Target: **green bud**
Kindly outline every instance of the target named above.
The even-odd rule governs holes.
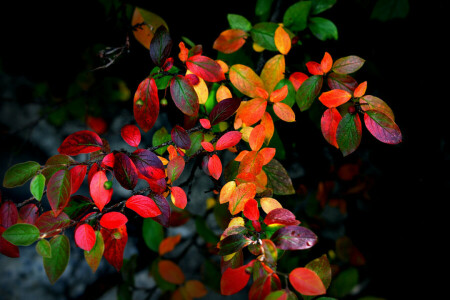
[[[104,187],[107,191],[108,190],[112,188],[112,181],[107,181],[104,183]]]

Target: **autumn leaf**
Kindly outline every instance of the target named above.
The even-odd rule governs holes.
[[[134,95],[133,104],[133,109],[134,117],[136,121],[139,126],[144,132],[148,132],[154,125],[158,117],[160,108],[159,103],[158,91],[155,80],[152,78],[145,78],[139,85]]]
[[[184,283],[185,279],[184,273],[183,272],[179,266],[173,262],[169,260],[160,260],[158,263],[158,267],[159,273],[163,279],[167,281],[168,282],[175,284],[180,284]]]
[[[244,216],[250,220],[258,220],[260,215],[259,213],[258,204],[256,200],[255,199],[251,199],[246,202],[246,203],[243,210]]]
[[[246,270],[249,264],[247,264],[237,268],[227,268],[222,275],[220,283],[221,294],[226,296],[235,294],[245,288],[250,278],[250,274]]]
[[[351,55],[353,56],[349,56],[341,58],[335,61],[332,67],[332,71],[339,74],[350,74],[355,72],[360,69],[363,65],[365,61],[365,60],[357,56]]]
[[[72,194],[76,193],[81,186],[85,178],[87,171],[87,165],[77,165],[70,169],[71,186],[71,190],[70,194]],[[38,174],[43,177],[43,181],[45,182],[45,178],[42,174]],[[40,197],[36,199],[40,200]]]
[[[209,158],[208,163],[208,170],[211,176],[217,180],[219,180],[220,177],[222,173],[222,164],[220,158],[216,155],[218,154],[214,154]]]
[[[282,206],[276,199],[268,197],[264,197],[260,199],[260,204],[263,211],[267,214],[268,214],[273,210],[278,208],[282,208]]]
[[[268,60],[265,64],[261,72],[260,77],[264,84],[264,88],[270,95],[279,81],[284,78],[285,68],[285,58],[283,54],[278,54]]]
[[[173,77],[170,83],[170,92],[173,100],[178,109],[180,109],[185,115],[194,117],[198,115],[199,106],[199,102],[197,94],[192,86],[187,81],[184,76],[178,75]]]
[[[235,52],[241,48],[245,43],[247,37],[247,33],[241,29],[229,29],[220,33],[219,37],[214,41],[213,45],[213,49],[214,49],[223,53],[229,54]]]
[[[102,216],[100,220],[100,224],[103,228],[110,229],[116,229],[121,227],[125,225],[128,221],[127,217],[123,214],[119,212],[108,212]]]
[[[160,244],[159,245],[159,255],[162,256],[167,253],[172,251],[175,247],[180,241],[181,239],[181,235],[179,234],[177,235],[168,237],[162,240]]]
[[[118,272],[122,268],[123,262],[123,256],[124,252],[128,239],[128,235],[127,230],[125,225],[118,228],[110,230],[110,229],[101,228],[101,232],[104,242],[104,257]]]
[[[70,171],[66,170],[60,170],[53,175],[50,179],[47,186],[47,197],[52,210],[57,217],[61,213],[68,203],[69,201],[71,189],[71,184]]]
[[[173,186],[171,189],[171,199],[174,205],[179,208],[182,209],[183,209],[186,207],[187,203],[187,198],[186,194],[183,189],[177,186]]]
[[[123,188],[130,190],[134,189],[137,184],[138,178],[138,173],[137,169],[135,165],[128,155],[121,152],[115,153],[114,175],[116,179]]]
[[[275,45],[280,53],[284,55],[287,55],[291,48],[291,40],[289,35],[284,29],[282,26],[278,26],[276,30],[274,35],[274,39]]]
[[[130,124],[123,126],[121,130],[121,136],[127,144],[133,147],[138,147],[140,143],[141,139],[141,134],[138,127],[134,125]]]
[[[267,104],[267,100],[260,98],[256,98],[243,103],[242,106],[237,110],[236,118],[240,118],[245,125],[250,126],[261,120],[261,119],[266,111]]]
[[[273,108],[275,114],[282,120],[286,122],[295,122],[295,113],[290,106],[286,104],[281,102],[276,102],[278,103],[274,103]]]
[[[329,108],[339,106],[347,102],[351,99],[352,95],[348,92],[344,90],[336,89],[322,93],[320,97],[319,95],[319,100],[326,106]]]
[[[399,144],[402,140],[402,135],[400,130],[397,124],[393,120],[383,113],[375,110],[367,110],[364,115],[364,120],[366,127],[373,136],[380,141],[384,143],[391,144]]]
[[[256,151],[260,150],[264,142],[265,138],[265,129],[264,125],[258,124],[260,125],[255,126],[251,132],[249,138],[249,144],[252,151]]]
[[[101,170],[96,172],[91,181],[89,187],[90,194],[96,206],[102,211],[105,205],[108,204],[111,199],[113,193],[113,189],[105,189],[105,182],[108,181],[105,171]]]
[[[229,131],[220,137],[216,144],[216,150],[223,150],[234,146],[238,144],[241,139],[242,135],[240,132],[236,131]]]
[[[326,293],[326,289],[322,281],[318,275],[313,271],[306,268],[296,268],[290,272],[289,277],[289,281],[292,285],[300,294],[308,296],[312,296],[321,295]]]
[[[361,121],[358,114],[352,114],[348,113],[343,117],[339,123],[337,128],[336,137],[337,143],[340,149],[344,156],[348,155],[355,151],[359,145],[361,141],[362,131]]]
[[[225,76],[219,64],[214,60],[208,57],[200,55],[195,55],[188,58],[186,62],[186,66],[190,71],[206,81],[211,82],[218,82],[224,80]]]
[[[82,224],[76,228],[74,237],[76,242],[77,246],[86,251],[90,251],[94,246],[95,245],[96,237],[94,229],[88,224]]]
[[[142,217],[144,218],[155,217],[161,214],[161,212],[159,208],[154,201],[150,198],[146,196],[142,195],[132,195],[126,202],[125,206],[130,209],[134,211]]]
[[[265,89],[264,82],[251,68],[241,64],[236,64],[230,67],[229,74],[229,78],[232,84],[242,93],[247,96],[252,97],[250,98],[258,97],[257,88]]]
[[[96,132],[86,130],[82,130],[69,135],[64,140],[58,149],[59,153],[71,156],[75,156],[81,154],[94,152],[101,149],[103,145],[103,143],[101,139]]]
[[[337,143],[336,137],[338,125],[342,118],[339,112],[336,108],[333,107],[328,109],[323,113],[321,120],[321,130],[323,135],[327,142],[336,147],[337,148],[339,148],[339,145]]]

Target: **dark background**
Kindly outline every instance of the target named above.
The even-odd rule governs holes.
[[[319,61],[326,50],[335,58],[350,55],[357,55],[367,60],[364,80],[368,80],[368,92],[386,101],[393,110],[403,135],[403,143],[395,146],[384,145],[373,138],[365,130],[359,152],[369,154],[370,160],[382,174],[378,179],[370,212],[349,217],[349,232],[371,263],[374,282],[371,288],[387,298],[410,295],[420,296],[445,295],[437,279],[442,276],[431,268],[441,267],[448,254],[441,251],[447,237],[446,224],[449,178],[448,94],[445,77],[448,47],[444,43],[448,37],[444,1],[434,2],[410,1],[410,10],[406,18],[382,22],[370,19],[372,1],[341,1],[326,14],[338,27],[339,41],[313,42],[306,49],[315,54],[314,60]],[[54,95],[63,95],[77,73],[83,71],[82,54],[87,46],[97,43],[113,46],[122,46],[126,34],[117,30],[114,20],[105,19],[102,7],[93,1],[71,1],[22,3],[18,1],[3,1],[0,12],[1,43],[0,52],[1,71],[12,76],[23,76],[32,81],[47,81]],[[251,19],[254,14],[253,1],[201,1],[130,1],[131,4],[140,6],[158,14],[168,23],[174,41],[179,41],[182,35],[197,43],[203,44],[205,55],[215,56],[211,45],[220,32],[228,27],[226,15],[230,13],[240,14]],[[146,76],[152,65],[146,50],[131,37],[130,52],[105,71],[125,78],[131,90]],[[316,175],[326,170],[321,155],[316,153],[325,145],[319,132],[306,133],[300,137],[288,129],[282,136],[302,143],[299,160],[308,174]],[[14,124],[3,124],[2,148],[17,141],[7,134],[17,129]],[[19,86],[16,91],[17,101],[27,101],[32,92]],[[338,153],[332,153],[337,162],[342,163],[353,158],[341,158]],[[2,169],[10,163],[4,159]]]

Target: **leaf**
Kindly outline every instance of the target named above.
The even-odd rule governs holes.
[[[211,176],[217,180],[219,180],[220,177],[222,173],[222,164],[220,158],[215,154],[214,154],[209,158],[208,163],[208,170]]]
[[[198,115],[199,105],[198,97],[194,89],[182,75],[178,75],[173,77],[170,83],[170,90],[172,98],[177,108],[181,110],[185,115],[194,117]]]
[[[397,0],[393,1],[383,0],[378,0],[375,4],[370,17],[371,19],[375,19],[384,22],[394,19],[399,18],[404,18],[408,15],[409,11],[409,1],[405,0]]]
[[[167,29],[165,26],[161,25],[156,30],[152,39],[150,43],[150,57],[155,65],[160,66],[160,67],[164,64],[166,60],[170,55],[173,43],[173,42]]]
[[[326,254],[325,254],[320,257],[315,259],[307,264],[305,267],[313,271],[319,276],[323,283],[326,289],[330,286],[330,285],[332,277],[332,272],[329,260],[328,259]]]
[[[303,83],[305,80],[309,78],[309,76],[301,72],[293,72],[289,77],[289,81],[293,84],[295,91],[297,91]]]
[[[240,173],[250,173],[256,176],[262,172],[264,161],[264,157],[258,152],[260,151],[249,151],[243,158],[240,163],[238,171]]]
[[[38,207],[34,204],[32,202],[21,207],[19,211],[19,218],[20,222],[25,223],[31,224],[35,224],[36,221],[39,214]]]
[[[336,137],[338,125],[342,118],[339,112],[336,108],[332,107],[333,108],[328,108],[323,114],[321,118],[321,130],[323,135],[327,142],[336,147],[336,148],[340,148],[339,147],[337,143]]]
[[[176,125],[172,128],[171,135],[173,141],[177,147],[184,149],[189,149],[191,145],[191,140],[186,130],[180,126]]]
[[[76,228],[74,237],[76,243],[78,247],[86,251],[90,251],[94,246],[96,241],[96,237],[94,229],[88,224],[82,224]]]
[[[18,222],[18,211],[16,206],[12,201],[8,200],[2,203],[0,207],[0,220],[1,224],[5,229],[10,227]]]
[[[329,9],[334,6],[337,0],[321,0],[317,1],[312,1],[311,14],[314,15],[318,14]]]
[[[271,211],[278,208],[282,208],[282,206],[276,199],[268,197],[264,197],[260,199],[260,203],[261,207],[266,214],[269,214],[270,212]]]
[[[127,144],[133,147],[138,147],[141,141],[141,134],[139,129],[136,125],[129,124],[122,127],[120,132],[122,137]]]
[[[55,216],[58,216],[68,204],[70,197],[71,187],[71,183],[70,172],[67,170],[60,170],[55,173],[50,179],[47,186],[47,197],[52,210],[55,214]]]
[[[144,241],[148,248],[155,252],[159,252],[159,246],[161,242],[164,238],[164,233],[162,225],[159,223],[150,218],[147,218],[143,220],[142,230],[142,234]]]
[[[244,31],[250,31],[252,27],[251,23],[248,19],[241,15],[233,14],[227,14],[227,19],[229,23],[231,29],[240,29]]]
[[[332,283],[330,287],[330,294],[334,295],[339,298],[343,298],[350,294],[353,289],[358,285],[358,282],[360,282],[358,269],[352,267],[347,269],[343,270],[334,278]]]
[[[278,103],[274,103],[273,108],[275,114],[282,120],[286,122],[295,122],[295,114],[291,107],[290,106],[286,104],[281,102],[276,102]]]
[[[386,102],[379,98],[371,95],[366,95],[361,98],[360,99],[360,106],[363,111],[373,110],[378,111],[386,115],[394,121],[395,121],[394,113],[393,112]]]
[[[347,113],[342,119],[339,123],[337,129],[336,137],[337,143],[340,149],[344,156],[348,155],[355,151],[359,145],[361,141],[362,130],[361,121],[358,114],[353,114]]]
[[[219,64],[214,60],[208,57],[201,55],[193,55],[187,59],[186,64],[187,68],[193,73],[208,82],[217,82],[225,80],[225,76]]]
[[[322,41],[328,40],[331,39],[337,40],[338,38],[338,33],[336,25],[331,21],[327,19],[319,17],[311,17],[309,20],[309,28],[313,34],[317,38]]]
[[[270,51],[278,51],[276,47],[274,42],[274,38],[275,32],[278,27],[278,23],[266,22],[262,22],[254,25],[250,32],[252,38],[254,42],[266,49]]]
[[[113,193],[113,189],[106,189],[105,184],[108,180],[105,171],[101,170],[95,173],[91,180],[89,188],[90,194],[95,204],[98,208],[101,211],[110,201]]]
[[[357,81],[352,77],[350,75],[342,74],[332,72],[327,75],[327,83],[330,89],[339,89],[344,90],[350,93],[353,93],[357,85]]]
[[[283,18],[283,22],[285,26],[289,28],[293,31],[301,31],[306,29],[308,17],[311,9],[311,5],[313,1],[300,1],[288,7],[284,14]]]
[[[94,273],[96,272],[103,256],[103,255],[105,248],[103,237],[100,231],[95,231],[95,243],[91,250],[89,251],[84,251],[84,256],[87,263],[93,272]]]
[[[169,182],[173,183],[176,180],[180,177],[185,167],[185,162],[183,157],[181,156],[177,156],[170,160],[167,166],[167,175]]]
[[[291,48],[292,42],[291,44],[291,39],[288,33],[284,30],[282,26],[279,26],[276,30],[275,32],[274,39],[275,44],[279,52],[284,55],[287,55]]]
[[[355,88],[353,95],[353,97],[358,98],[363,97],[365,93],[367,88],[367,81],[364,81]]]
[[[216,150],[223,150],[234,146],[238,144],[241,139],[242,135],[239,131],[229,131],[220,137],[216,144]]]
[[[205,296],[208,292],[205,286],[201,281],[197,280],[187,280],[185,283],[185,285],[186,291],[189,296],[193,298],[201,298]]]
[[[158,117],[160,108],[159,103],[158,91],[155,80],[152,78],[145,78],[139,85],[134,95],[133,104],[133,109],[134,117],[138,125],[144,132],[148,132],[154,125]]]
[[[297,91],[296,96],[296,100],[297,104],[302,112],[309,109],[315,99],[319,94],[321,90],[323,82],[323,77],[319,75],[314,75],[305,80],[302,84]]]
[[[132,195],[126,202],[125,206],[130,209],[134,211],[142,217],[145,218],[155,217],[161,214],[161,212],[159,208],[152,199],[146,196],[142,195]]]
[[[241,64],[236,64],[230,67],[229,74],[229,78],[234,87],[242,93],[247,96],[253,98],[258,96],[257,88],[264,89],[264,83],[262,80],[251,68]]]
[[[123,264],[123,256],[125,247],[128,240],[128,234],[125,225],[120,227],[112,230],[101,228],[101,234],[102,234],[105,246],[104,256],[107,261],[119,272]]]
[[[245,217],[250,220],[258,220],[260,215],[257,201],[254,199],[250,199],[245,204],[243,212]]]
[[[239,98],[229,98],[223,100],[216,104],[209,115],[209,119],[212,126],[217,124],[226,120],[234,114],[239,107],[241,103],[241,99]]]
[[[71,195],[77,192],[81,186],[85,178],[87,171],[87,165],[77,165],[70,169],[71,187],[71,191],[70,193]],[[44,180],[45,182],[45,178],[44,176]]]
[[[228,181],[221,189],[219,197],[219,203],[222,204],[227,203],[231,198],[236,188],[236,182],[234,181]]]
[[[245,44],[248,34],[244,30],[240,29],[227,29],[229,30],[222,31],[218,37],[213,44],[213,49],[221,52],[226,54],[230,54],[235,52],[241,48]]]
[[[124,153],[119,152],[115,154],[115,162],[113,170],[114,170],[114,175],[116,179],[123,188],[130,190],[134,189],[137,184],[138,180],[138,172],[136,167],[131,159]]]
[[[53,211],[46,211],[38,217],[34,226],[38,227],[41,234],[47,237],[51,237],[61,232],[65,228],[69,226],[71,221],[67,214],[63,212],[56,216]]]
[[[46,274],[51,284],[54,284],[61,276],[65,270],[67,266],[69,261],[70,251],[70,243],[68,238],[64,235],[57,235],[50,240],[51,250],[51,258],[45,257],[43,259],[43,263]]]
[[[162,226],[167,227],[169,226],[170,222],[171,209],[166,199],[162,196],[158,194],[155,194],[152,198],[161,211],[161,215],[151,218],[161,224]]]
[[[9,227],[3,232],[2,237],[9,242],[14,245],[19,246],[28,246],[38,240],[40,234],[39,230],[35,225],[24,223],[19,223],[13,225]]]
[[[41,168],[39,163],[31,161],[20,163],[14,165],[7,170],[4,177],[3,184],[4,188],[12,188],[17,187],[22,185],[35,176],[37,172]]]
[[[384,143],[391,144],[399,144],[402,140],[402,135],[400,130],[397,124],[390,118],[385,114],[381,112],[374,110],[366,110],[364,116],[364,122],[367,128],[375,138]]]
[[[231,254],[236,252],[242,249],[248,245],[252,242],[249,238],[246,237],[242,234],[233,234],[226,237],[220,241],[218,246],[219,250],[218,255],[223,256]]]
[[[286,209],[282,208],[275,208],[270,211],[266,216],[263,222],[267,225],[275,224],[290,225],[296,225],[300,224],[300,221],[296,220],[296,216],[290,211]]]
[[[263,170],[266,172],[268,179],[267,187],[272,189],[274,194],[281,195],[288,195],[296,193],[292,184],[292,180],[283,166],[278,160],[272,159],[267,165],[263,166]]]
[[[158,28],[163,25],[166,27],[168,27],[166,23],[162,18],[155,14],[140,7],[136,7],[133,13],[131,24],[133,27],[133,32],[134,36],[138,42],[144,46],[145,48],[150,49],[150,45],[154,35],[152,28]],[[143,25],[138,26],[142,23]]]
[[[346,57],[340,58],[334,62],[332,69],[333,72],[340,74],[351,74],[359,70],[363,65],[365,61],[365,60],[357,56],[352,55]]]
[[[235,294],[245,288],[250,278],[250,274],[246,270],[249,265],[244,265],[235,269],[231,268],[227,268],[223,273],[221,278],[220,285],[221,294],[226,296]]]
[[[82,130],[74,133],[66,137],[58,149],[58,153],[73,156],[85,153],[91,153],[97,151],[101,149],[103,145],[103,143],[101,139],[96,132],[86,130]]]
[[[159,255],[162,256],[167,253],[172,251],[175,247],[180,241],[181,239],[181,235],[179,234],[177,235],[168,237],[162,240],[159,245]]]
[[[151,180],[159,180],[157,179],[165,178],[166,174],[165,173],[163,164],[156,154],[146,149],[137,149],[132,153],[130,157],[132,161],[137,169],[139,173]]]
[[[234,191],[230,200],[229,201],[229,210],[233,216],[234,215],[235,215],[243,210],[246,203],[249,199],[253,199],[255,197],[256,193],[256,185],[253,183],[243,183],[239,185],[238,185]]]
[[[118,212],[108,212],[102,216],[100,220],[100,224],[103,228],[112,229],[116,229],[124,226],[128,221],[127,217],[123,214]]]
[[[187,203],[187,197],[183,189],[177,186],[173,186],[171,189],[171,199],[174,205],[179,208],[182,209],[183,209],[186,207]]]
[[[0,253],[8,257],[15,258],[20,257],[19,247],[12,244],[6,240],[2,237],[3,232],[6,230],[3,226],[0,226]]]
[[[255,126],[252,130],[249,137],[249,144],[252,151],[256,151],[260,150],[264,142],[265,138],[265,129],[264,125],[258,124],[260,125]]]
[[[278,54],[268,60],[265,64],[261,72],[260,77],[264,84],[264,88],[270,95],[274,89],[278,82],[284,78],[285,68],[285,60],[284,55]]]
[[[204,135],[203,132],[199,131],[196,131],[190,135],[191,144],[190,148],[186,150],[185,155],[189,157],[190,156],[194,155],[202,146],[201,143],[204,139]]]
[[[243,123],[247,126],[251,126],[262,119],[266,111],[267,105],[267,100],[260,98],[256,98],[249,101],[244,102],[237,112],[236,119],[241,119]]]
[[[42,240],[39,240],[35,247],[36,251],[41,257],[50,258],[51,258],[51,245],[49,241],[45,239],[40,239]]]
[[[289,277],[289,281],[292,285],[296,291],[303,295],[310,296],[322,295],[326,293],[326,289],[323,283],[318,275],[313,271],[306,268],[296,268],[290,272]]]
[[[313,75],[322,75],[324,74],[324,70],[323,72],[321,64],[314,61],[309,61],[311,62],[307,62],[306,65],[307,68],[309,73],[310,73]]]
[[[92,200],[87,197],[80,195],[72,195],[69,200],[69,201],[68,205],[64,208],[63,212],[69,216],[69,218],[75,220],[86,213],[87,213],[87,211],[93,207],[93,203]]]
[[[286,250],[302,250],[309,249],[317,243],[317,236],[310,230],[304,227],[295,225],[290,225],[281,228],[276,231],[272,234],[271,239],[279,249]]]
[[[184,273],[183,272],[178,265],[173,262],[169,260],[160,260],[158,263],[158,271],[162,278],[168,282],[175,284],[180,284],[184,283],[185,279]]]

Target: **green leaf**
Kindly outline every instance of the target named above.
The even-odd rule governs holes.
[[[343,155],[346,156],[350,154],[356,150],[359,145],[361,141],[362,134],[362,130],[361,121],[358,114],[352,114],[348,113],[343,117],[339,123],[337,128],[336,139],[339,147]]]
[[[93,273],[95,273],[101,261],[101,259],[103,255],[105,247],[104,242],[102,235],[100,231],[96,231],[95,233],[96,237],[96,241],[93,247],[90,251],[84,251],[84,253],[85,259],[91,269],[92,269]]]
[[[246,31],[250,31],[252,27],[252,25],[250,21],[246,18],[243,16],[235,14],[228,14],[227,17],[229,23],[231,28],[234,29],[240,29]]]
[[[186,156],[190,156],[197,152],[202,146],[201,145],[202,140],[203,142],[204,134],[200,131],[196,131],[190,135],[191,143],[191,147],[185,151]]]
[[[161,242],[164,238],[164,231],[162,225],[159,223],[150,218],[145,218],[143,221],[142,233],[145,244],[146,243],[147,247],[153,251],[158,253],[159,251],[159,246]]]
[[[294,87],[291,81],[287,78],[283,78],[278,82],[274,88],[274,90],[280,89],[281,88],[285,85],[289,86],[288,87],[288,94],[285,99],[280,102],[287,104],[291,107],[295,104],[296,100],[296,92]]]
[[[274,0],[257,0],[257,2],[255,8],[255,15],[259,17],[260,17],[261,20],[267,20],[269,17],[272,5]]]
[[[14,245],[19,246],[28,246],[35,242],[39,237],[40,233],[38,228],[31,224],[23,223],[19,223],[11,226],[4,231],[2,237],[9,242]]]
[[[378,0],[374,7],[370,18],[378,20],[383,22],[394,19],[399,18],[404,18],[408,15],[409,11],[409,0]]]
[[[70,251],[70,243],[68,238],[64,235],[57,235],[50,240],[51,250],[52,257],[48,258],[44,257],[43,259],[43,263],[46,274],[52,285],[58,280],[65,270],[67,266],[69,261]]]
[[[263,170],[264,170],[267,176],[267,187],[272,189],[274,194],[279,195],[290,195],[295,193],[295,189],[293,188],[292,181],[286,170],[280,162],[276,159],[272,159],[267,165],[263,166]]]
[[[40,239],[36,245],[36,252],[41,256],[47,258],[51,258],[51,246],[48,240],[44,239]]]
[[[305,267],[313,271],[319,276],[323,283],[326,289],[330,286],[330,285],[332,277],[332,273],[330,264],[326,254],[324,254],[320,257],[315,259],[307,264]]]
[[[69,170],[64,170],[64,169],[56,172],[50,179],[47,186],[47,197],[52,210],[55,214],[55,216],[58,216],[68,204],[70,198],[71,186],[71,175]]]
[[[336,4],[336,0],[312,0],[311,14],[314,15],[318,14],[329,9]]]
[[[307,22],[309,14],[311,7],[311,1],[299,1],[289,7],[286,11],[283,17],[283,21],[284,25],[293,31],[300,31],[304,30],[307,26]]]
[[[297,91],[296,96],[296,100],[297,104],[302,112],[310,108],[313,102],[317,97],[322,89],[323,81],[323,76],[319,75],[314,75],[305,80]]]
[[[278,50],[275,45],[274,39],[274,35],[277,28],[278,28],[278,24],[270,22],[260,22],[262,23],[255,24],[251,30],[250,32],[252,38],[254,42],[266,49],[270,51],[278,51]]]
[[[152,139],[152,143],[153,147],[159,146],[160,145],[171,140],[171,135],[170,135],[165,127],[162,127],[156,131],[153,135]],[[168,146],[165,146],[156,150],[155,151],[158,155],[162,155],[166,151]]]
[[[220,241],[219,245],[220,251],[219,249],[218,255],[223,256],[234,253],[240,250],[246,246],[251,243],[251,240],[245,237],[244,235],[240,234],[234,234],[228,236],[222,240]]]
[[[319,17],[312,17],[314,18],[310,18],[309,27],[314,36],[315,36],[320,40],[324,41],[330,39],[338,40],[338,33],[337,28],[333,22],[327,19]]]
[[[92,207],[94,206],[93,202],[89,198],[82,195],[72,195],[70,198],[68,205],[65,207],[63,211],[68,215],[70,219],[75,220],[86,212]]]
[[[32,161],[27,162],[19,163],[11,167],[6,171],[3,182],[3,186],[6,188],[12,188],[17,187],[22,185],[32,178],[37,172],[40,168],[40,164],[36,162]]]
[[[170,84],[170,92],[173,100],[177,108],[186,115],[194,117],[198,115],[199,108],[199,104],[198,97],[193,87],[187,81],[184,76],[179,75],[172,77]]]
[[[45,180],[46,182],[45,176],[41,174],[37,174],[31,181],[30,184],[30,190],[31,194],[35,197],[36,200],[41,201],[43,194],[45,186]]]

